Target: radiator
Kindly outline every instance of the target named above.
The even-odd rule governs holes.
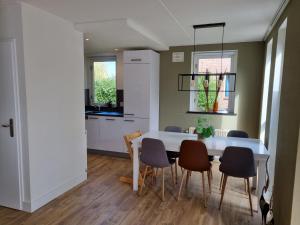
[[[215,129],[215,136],[217,136],[226,137],[228,132],[228,130],[224,129]]]

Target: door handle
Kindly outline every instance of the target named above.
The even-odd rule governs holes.
[[[9,124],[2,124],[1,126],[4,128],[10,128],[10,137],[14,137],[14,126],[13,119],[10,119],[9,122]]]

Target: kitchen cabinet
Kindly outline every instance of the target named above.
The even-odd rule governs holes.
[[[123,146],[123,132],[122,134],[123,118],[121,117],[102,117],[100,121],[100,135],[98,147],[97,149],[109,151],[119,152],[123,152],[124,151]]]
[[[87,145],[88,149],[109,151],[118,152],[127,152],[127,149],[123,139],[124,134],[132,133],[136,131],[140,131],[144,133],[149,131],[149,119],[130,118],[116,117],[92,116],[88,116],[86,120],[87,140]]]
[[[97,149],[100,135],[100,117],[98,116],[87,116],[87,118],[85,121],[87,133],[87,148],[90,149]]]

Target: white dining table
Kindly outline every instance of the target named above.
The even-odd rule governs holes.
[[[205,144],[207,148],[209,155],[220,156],[222,155],[226,147],[230,146],[245,147],[252,149],[257,166],[257,171],[258,183],[256,191],[257,195],[260,196],[265,183],[266,171],[266,162],[269,156],[269,152],[267,150],[265,146],[260,140],[256,139],[247,138],[221,137],[213,136],[215,137],[206,138],[202,140]],[[179,152],[181,144],[183,140],[198,140],[197,135],[193,134],[158,131],[150,131],[137,138],[132,141],[133,153],[133,190],[138,191],[139,165],[139,149],[141,145],[143,138],[153,138],[161,140],[164,143],[166,150],[170,151]],[[259,197],[258,200],[259,205]]]

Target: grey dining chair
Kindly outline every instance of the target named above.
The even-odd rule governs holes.
[[[252,177],[256,176],[256,172],[253,151],[249,148],[239,147],[235,147],[231,146],[226,148],[223,154],[222,161],[220,166],[219,169],[224,175],[224,179],[222,185],[221,198],[219,206],[219,209],[221,209],[222,202],[224,197],[225,190],[228,176],[229,176],[246,179],[247,183],[247,190],[249,198],[250,208],[251,212],[251,216],[253,216],[251,193],[249,182],[249,178]]]
[[[231,130],[227,133],[227,137],[231,137],[244,138],[249,138],[249,136],[247,132],[240,130]],[[220,189],[221,189],[224,176],[223,172],[222,174],[220,184],[219,190]],[[245,190],[247,192],[246,180],[245,182],[244,180]],[[219,159],[220,162],[222,162],[222,155]]]
[[[177,184],[177,160],[179,157],[180,153],[178,152],[171,151],[167,151],[167,154],[168,158],[171,158],[176,160],[175,165],[175,181]],[[166,128],[165,126],[165,131],[170,132],[182,133],[182,128],[178,126],[167,126]]]
[[[227,135],[227,137],[234,137],[245,138],[249,138],[249,136],[247,132],[240,130],[230,130]]]
[[[149,167],[154,168],[161,169],[162,171],[162,199],[164,202],[164,168],[169,167],[171,168],[172,180],[174,185],[175,185],[172,165],[174,164],[176,160],[168,158],[167,156],[165,147],[162,141],[157,139],[149,138],[144,138],[142,141],[140,160],[146,165],[145,171],[144,175],[142,179],[142,182],[139,194],[140,194],[141,196],[143,187],[145,184],[145,178]]]
[[[165,129],[165,131],[170,132],[174,132],[181,133],[182,132],[182,128],[177,126],[167,126]]]

